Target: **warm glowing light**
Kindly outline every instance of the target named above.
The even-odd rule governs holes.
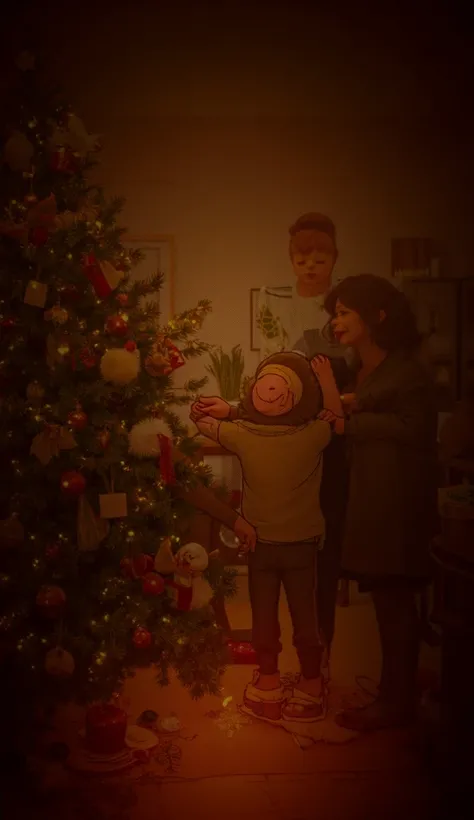
[[[225,708],[233,701],[233,697],[232,696],[229,696],[225,697],[222,703],[223,707]]]

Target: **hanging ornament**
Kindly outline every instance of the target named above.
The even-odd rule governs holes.
[[[46,618],[56,619],[61,614],[66,602],[66,596],[63,590],[58,586],[49,586],[45,585],[40,588],[36,598],[36,604],[42,616]]]
[[[114,348],[106,351],[101,360],[100,367],[102,376],[104,381],[121,386],[129,384],[137,378],[140,370],[140,360],[136,352],[131,352],[123,348]]]
[[[107,320],[105,328],[106,332],[111,335],[120,336],[125,336],[128,332],[128,317],[124,314],[118,314],[116,315],[110,316]]]
[[[14,317],[5,317],[5,318],[1,320],[0,325],[2,329],[2,330],[7,331],[14,329],[17,325],[17,319]]]
[[[63,473],[60,480],[60,486],[65,495],[72,497],[78,497],[85,491],[86,485],[86,481],[83,475],[77,471],[74,470]]]
[[[30,207],[37,204],[38,202],[38,197],[33,193],[28,193],[24,198],[24,204],[28,207]]]
[[[90,369],[96,366],[98,362],[98,356],[89,348],[83,348],[79,353],[79,357],[80,361],[86,369]]]
[[[27,385],[26,392],[26,396],[28,400],[33,404],[41,404],[45,394],[45,390],[39,382],[35,380]]]
[[[124,346],[124,349],[131,353],[132,353],[136,352],[137,348],[137,347],[136,343],[132,340],[128,340]]]
[[[57,647],[48,651],[45,657],[44,667],[46,672],[51,676],[57,678],[67,678],[73,675],[75,668],[75,662],[73,656],[67,651],[59,647]]]
[[[3,160],[9,166],[12,171],[27,171],[31,168],[31,163],[34,153],[34,146],[22,132],[15,130],[11,134],[5,145],[3,153]]]
[[[176,477],[174,469],[173,448],[172,440],[167,436],[159,433],[158,438],[160,451],[159,464],[161,478],[164,483],[168,485],[172,485],[176,484]]]
[[[78,431],[83,430],[87,426],[88,418],[82,409],[80,405],[77,405],[75,410],[70,413],[67,420],[69,425],[73,430]]]
[[[161,435],[170,438],[172,434],[170,427],[165,421],[161,419],[149,418],[135,424],[130,431],[129,436],[129,447],[130,451],[134,456],[143,457],[157,457],[161,454],[158,436]]]
[[[36,456],[43,466],[47,466],[53,458],[60,455],[61,450],[70,450],[77,446],[77,443],[68,429],[57,425],[50,425],[46,424],[43,430],[33,440],[30,450],[30,454]]]
[[[24,303],[33,307],[44,308],[47,296],[47,284],[34,280],[30,280],[25,291]]]
[[[145,368],[148,374],[153,377],[158,377],[162,375],[169,375],[177,369],[185,365],[185,360],[181,352],[169,339],[163,338],[159,338],[145,361]]]
[[[116,270],[112,264],[106,260],[99,261],[93,253],[85,254],[82,258],[82,268],[85,275],[91,284],[96,294],[99,299],[106,299],[118,286],[123,277],[123,273]]]
[[[164,592],[165,586],[165,582],[161,575],[154,572],[150,572],[145,575],[142,580],[142,590],[144,595],[155,596],[159,596]]]
[[[150,555],[142,553],[131,558],[125,557],[120,563],[121,570],[123,576],[129,579],[133,579],[140,578],[152,572],[154,568],[154,559]]]
[[[125,307],[128,303],[129,299],[129,295],[126,293],[118,293],[116,297],[118,303],[123,307]]]
[[[45,312],[44,317],[46,321],[52,321],[56,325],[64,325],[69,319],[69,312],[58,304],[55,305],[49,310]]]
[[[137,648],[141,649],[150,648],[152,641],[152,635],[148,630],[143,627],[138,627],[134,632],[132,639],[133,643]]]

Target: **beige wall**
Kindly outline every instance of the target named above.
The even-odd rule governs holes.
[[[173,16],[134,7],[125,12],[118,7],[100,19],[78,16],[74,23],[74,40],[65,39],[66,25],[61,17],[51,17],[51,53],[60,67],[61,77],[91,131],[104,133],[104,149],[100,177],[108,192],[128,198],[123,220],[132,233],[174,233],[178,251],[176,293],[178,310],[194,305],[199,298],[210,297],[215,308],[204,329],[203,338],[227,347],[241,343],[251,371],[257,360],[249,351],[249,289],[264,284],[286,284],[293,276],[287,260],[287,227],[302,211],[318,209],[330,214],[337,224],[340,245],[339,276],[365,271],[389,275],[391,237],[413,235],[435,237],[445,255],[450,274],[468,274],[472,240],[461,189],[465,172],[462,156],[470,142],[466,129],[445,121],[454,115],[453,78],[447,80],[440,53],[414,73],[406,27],[398,40],[393,28],[380,35],[361,25],[341,27],[331,18],[308,21],[301,13],[278,17],[275,7],[244,22],[230,18],[217,34],[215,16],[206,15],[207,3]],[[203,363],[187,367],[186,377],[203,370]]]

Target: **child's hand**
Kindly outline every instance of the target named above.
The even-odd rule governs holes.
[[[228,418],[230,413],[230,405],[220,397],[215,396],[211,397],[200,396],[198,400],[191,405],[191,413],[190,418],[194,421],[205,416],[209,416],[213,418],[222,420]]]
[[[323,384],[328,385],[335,382],[334,376],[330,360],[329,358],[322,355],[316,355],[311,361],[311,367],[318,380]]]
[[[338,435],[344,434],[345,421],[343,416],[340,416],[328,409],[325,409],[319,413],[318,418],[320,420],[329,423],[334,433]]]

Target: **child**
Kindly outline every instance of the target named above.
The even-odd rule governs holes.
[[[319,503],[323,451],[332,438],[329,426],[316,418],[322,407],[320,386],[308,360],[299,353],[283,352],[269,357],[259,365],[248,393],[242,402],[242,417],[235,421],[220,421],[207,415],[205,407],[198,402],[193,406],[191,416],[202,434],[216,441],[239,457],[243,478],[242,516],[257,530],[256,547],[249,552],[249,587],[253,627],[253,642],[258,658],[259,668],[244,694],[244,708],[253,715],[269,721],[313,721],[325,717],[324,689],[321,679],[321,648],[316,611],[316,555],[324,536],[324,520]],[[278,657],[281,650],[278,608],[281,583],[285,588],[293,626],[293,640],[300,661],[301,677],[290,698],[286,698],[280,679]],[[333,396],[323,396],[325,409],[334,406]]]

